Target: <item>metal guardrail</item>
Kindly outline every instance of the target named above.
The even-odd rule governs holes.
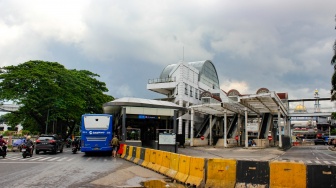
[[[148,80],[148,84],[163,83],[172,82],[176,82],[176,77],[170,77],[168,78],[162,78],[150,79]]]

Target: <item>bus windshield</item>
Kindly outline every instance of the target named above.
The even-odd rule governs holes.
[[[107,130],[109,128],[110,118],[109,116],[103,116],[99,117],[95,116],[85,116],[83,120],[84,122],[84,128],[87,130]]]

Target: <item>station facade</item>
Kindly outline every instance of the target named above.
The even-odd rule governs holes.
[[[114,114],[115,120],[115,132],[128,144],[140,146],[148,146],[153,148],[157,148],[159,134],[166,133],[172,133],[176,134],[176,140],[181,145],[190,144],[191,146],[210,145],[224,146],[237,145],[249,147],[249,140],[254,139],[260,147],[266,147],[276,145],[282,147],[290,144],[290,119],[288,113],[288,93],[277,93],[266,88],[261,88],[257,90],[255,94],[240,94],[238,90],[233,89],[227,92],[223,91],[220,87],[217,72],[214,64],[209,60],[204,61],[190,62],[181,61],[175,64],[172,64],[165,67],[158,78],[148,80],[147,89],[157,93],[162,94],[162,98],[156,100],[133,98],[122,98],[103,104],[104,113]]]

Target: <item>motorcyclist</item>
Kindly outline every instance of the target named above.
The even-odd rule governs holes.
[[[29,134],[26,138],[26,143],[25,143],[27,147],[28,148],[29,148],[30,155],[31,154],[33,154],[33,150],[34,144],[32,140],[31,141],[31,137]]]
[[[6,151],[7,147],[6,144],[7,146],[7,142],[4,140],[2,135],[0,135],[0,149],[4,151]]]
[[[79,138],[75,138],[73,142],[72,141],[72,146],[78,147],[76,148],[79,149],[80,143],[80,142]]]

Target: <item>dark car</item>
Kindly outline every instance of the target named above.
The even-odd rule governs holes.
[[[49,151],[55,154],[59,151],[61,154],[63,151],[64,144],[59,136],[55,135],[42,135],[36,140],[36,144],[35,153],[38,154],[39,154],[40,151],[46,152]]]
[[[325,145],[325,143],[324,139],[315,139],[314,141],[315,145]]]

